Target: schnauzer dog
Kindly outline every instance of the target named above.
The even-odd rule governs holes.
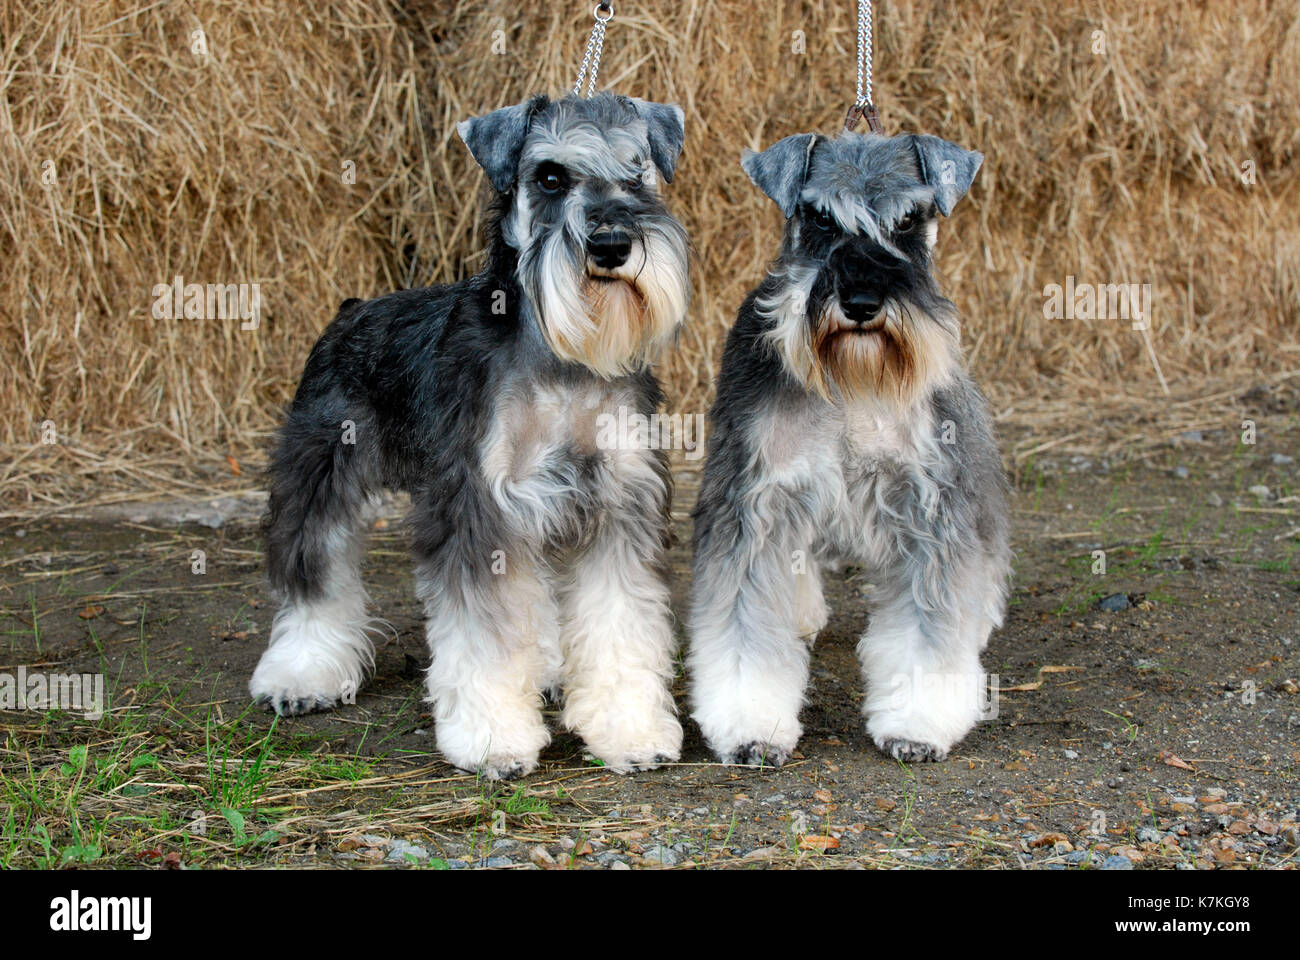
[[[741,166],[787,217],[779,258],[743,305],[725,346],[695,524],[690,661],[693,713],[710,745],[724,762],[779,765],[789,758],[801,734],[799,713],[809,673],[809,644],[827,621],[819,569],[846,562],[864,567],[875,587],[873,614],[857,649],[866,681],[866,730],[880,749],[900,760],[941,759],[976,723],[985,701],[979,655],[1004,613],[1010,559],[1005,481],[985,399],[963,369],[956,307],[942,296],[931,270],[937,213],[946,216],[968,189],[983,158],[933,136],[843,134],[834,140],[809,134],[785,138],[760,154],[747,150]]]
[[[454,765],[497,779],[530,772],[549,736],[542,714],[543,694],[563,692],[563,721],[613,771],[645,769],[679,756],[681,731],[669,689],[675,651],[665,564],[671,479],[664,452],[636,440],[597,443],[601,417],[655,413],[662,396],[649,364],[676,337],[688,305],[688,241],[659,196],[659,175],[671,182],[684,137],[681,108],[603,93],[586,99],[539,97],[463,122],[458,132],[496,189],[485,272],[454,284],[397,292],[370,301],[348,300],[313,348],[274,454],[266,536],[269,581],[282,600],[266,650],[250,681],[251,694],[285,715],[351,702],[373,658],[359,567],[366,500],[382,487],[410,491],[417,593],[425,608],[432,663],[426,676],[439,749]]]

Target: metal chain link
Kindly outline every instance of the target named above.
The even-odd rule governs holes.
[[[865,106],[873,102],[872,71],[872,12],[870,0],[859,0],[858,11],[858,37],[857,50],[858,60],[856,105]]]
[[[845,119],[844,129],[852,133],[864,118],[871,132],[883,136],[883,127],[873,99],[872,70],[873,49],[872,42],[872,10],[870,0],[858,0],[857,96]]]
[[[613,3],[601,2],[593,9],[593,16],[596,21],[587,44],[573,93],[576,97],[581,95],[581,88],[590,68],[589,82],[586,96],[590,97],[594,93],[607,25],[614,15]]]

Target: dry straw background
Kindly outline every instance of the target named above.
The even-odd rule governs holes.
[[[0,445],[0,496],[11,506],[48,506],[88,497],[246,484],[311,345],[342,299],[460,277],[481,263],[483,179],[454,132],[455,121],[542,92],[569,89],[590,22],[590,3],[408,0],[117,2],[0,0]],[[1148,408],[1287,376],[1300,366],[1300,217],[1296,151],[1300,138],[1300,20],[1297,2],[1031,2],[933,0],[877,3],[877,96],[889,131],[932,131],[987,155],[972,192],[940,234],[940,264],[966,321],[966,351],[999,408],[1093,417],[1098,404],[1128,400]],[[695,412],[708,403],[718,352],[736,307],[774,249],[779,215],[741,173],[738,152],[805,129],[835,131],[853,94],[854,4],[726,0],[623,0],[611,25],[600,83],[629,94],[681,103],[687,115],[687,146],[670,199],[695,240],[695,307],[680,349],[664,366],[673,408]],[[1085,282],[1151,282],[1156,312],[1148,340],[1121,321],[1044,320],[1042,288],[1072,275]],[[152,319],[152,287],[181,274],[190,283],[260,283],[265,315],[256,332],[234,322]],[[42,422],[54,421],[59,445],[39,444]],[[208,55],[191,52],[197,29],[204,30]],[[344,161],[355,162],[356,184],[343,183]],[[1254,163],[1257,183],[1242,184],[1244,162]]]

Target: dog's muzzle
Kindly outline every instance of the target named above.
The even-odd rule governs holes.
[[[589,260],[597,267],[604,270],[614,270],[622,266],[631,254],[632,246],[632,237],[622,228],[610,226],[602,226],[590,234],[586,243],[586,250]]]
[[[884,305],[901,284],[903,279],[899,261],[887,252],[873,245],[858,244],[851,247],[842,247],[833,254],[830,262],[836,295],[843,317],[848,323],[843,332],[869,333],[880,329],[885,325]]]
[[[838,299],[845,318],[858,330],[868,332],[877,328],[883,324],[883,319],[880,315],[884,302],[883,294],[879,291],[868,287],[853,286],[846,289],[841,287],[838,291]]]

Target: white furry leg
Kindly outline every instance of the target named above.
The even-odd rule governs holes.
[[[332,707],[339,703],[353,703],[367,670],[373,666],[373,650],[366,631],[370,623],[366,615],[366,596],[358,573],[359,545],[346,544],[340,539],[340,549],[331,559],[328,574],[317,598],[292,600],[283,604],[274,619],[268,646],[251,677],[249,688],[254,701],[269,704],[279,715],[295,715]]]
[[[864,703],[868,732],[882,751],[900,760],[941,760],[973,727],[986,708],[985,678],[978,655],[989,629],[977,630],[966,614],[969,597],[954,597],[956,607],[941,625],[921,616],[906,585],[872,613],[869,628],[857,646],[868,690]]]
[[[796,572],[792,553],[769,539],[754,557],[698,563],[692,597],[691,644],[688,666],[692,682],[693,715],[721,762],[781,766],[792,754],[803,731],[798,718],[808,680],[809,646],[800,636],[818,630],[826,617],[819,584],[798,581],[815,574]]]
[[[675,648],[667,585],[655,562],[616,529],[609,530],[575,562],[562,595],[563,623],[564,724],[582,738],[591,752],[611,770],[622,773],[648,769],[680,758],[682,732],[670,689]]]
[[[550,740],[543,718],[541,691],[554,642],[555,609],[550,593],[528,562],[506,558],[507,571],[476,584],[458,580],[449,584],[421,570],[418,594],[425,604],[427,617],[426,634],[433,659],[427,675],[428,700],[434,707],[437,745],[448,761],[463,770],[480,772],[489,779],[507,779],[527,774],[537,767],[539,752]]]

